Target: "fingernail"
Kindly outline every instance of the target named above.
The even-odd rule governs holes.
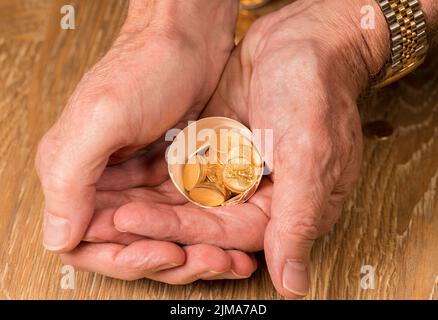
[[[123,233],[128,233],[126,232],[128,231],[124,230],[117,225],[114,225],[114,227],[118,232]]]
[[[303,296],[307,295],[309,288],[309,284],[307,270],[306,265],[301,262],[293,260],[288,260],[284,266],[283,275],[283,287],[287,290],[296,295]]]
[[[63,218],[51,215],[46,213],[44,220],[44,230],[43,243],[46,249],[51,251],[55,251],[63,249],[67,244],[69,240],[70,236],[70,224],[68,220]]]
[[[87,242],[98,243],[105,242],[104,240],[94,237],[84,237],[82,240],[82,241]]]
[[[229,271],[237,278],[246,279],[244,278],[248,278],[252,275],[251,274],[247,275],[243,275],[239,274],[232,269]]]
[[[173,263],[168,263],[170,264],[165,264],[158,267],[154,270],[155,272],[171,269],[176,267],[181,266],[181,264]]]

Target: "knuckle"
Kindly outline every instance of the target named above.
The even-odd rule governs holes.
[[[45,194],[53,194],[62,195],[66,193],[67,191],[72,185],[65,177],[62,177],[58,175],[52,173],[50,174],[44,175],[41,179],[41,183]]]
[[[53,163],[53,158],[59,145],[57,140],[52,133],[53,128],[44,135],[41,139],[38,144],[37,149],[35,156],[35,167],[38,175],[41,179],[46,173],[46,168],[51,166],[52,161]]]
[[[118,132],[111,138],[120,140],[120,144],[126,143],[129,133],[136,129],[134,121],[130,121],[129,116],[131,113],[126,112],[117,93],[110,89],[112,87],[103,87],[101,88],[90,88],[85,91],[77,93],[80,95],[71,102],[68,106],[65,112],[65,116],[59,124],[66,132],[69,132],[68,138],[76,131],[76,136],[80,136],[84,139],[91,136],[99,137],[110,132]]]
[[[194,249],[193,256],[193,260],[200,261],[201,264],[199,266],[201,272],[210,271],[223,272],[228,270],[231,266],[231,261],[229,256],[221,249],[212,245],[198,244],[196,247],[196,252]]]
[[[148,256],[143,256],[139,255],[131,258],[127,261],[125,260],[127,256],[123,256],[121,259],[119,255],[114,259],[114,263],[119,266],[120,270],[123,275],[123,279],[130,280],[134,280],[142,278],[153,271],[153,266],[160,264],[160,259],[156,258],[154,259]]]
[[[191,255],[192,255],[194,260],[197,260],[203,262],[205,265],[206,261],[206,258],[213,253],[212,252],[211,250],[212,248],[210,245],[206,244],[197,244],[196,247],[190,248],[191,249],[192,249]]]
[[[120,105],[117,91],[110,85],[106,85],[94,84],[94,82],[100,82],[97,72],[94,72],[90,79],[86,81],[86,88],[81,88],[74,94],[72,103],[69,104],[70,111],[75,112],[84,113],[89,116],[93,116],[110,115],[118,110]]]
[[[312,241],[318,238],[320,234],[319,227],[321,218],[319,212],[311,208],[304,208],[299,211],[296,211],[290,215],[286,220],[278,224],[282,233],[291,238],[297,238],[304,241]]]
[[[97,129],[104,128],[101,126],[105,125],[105,129],[111,127],[116,123],[112,117],[118,116],[117,111],[117,107],[115,107],[113,100],[105,96],[104,98],[100,98],[96,100],[92,103],[88,105],[87,110],[87,115],[88,119],[96,124],[95,128]]]

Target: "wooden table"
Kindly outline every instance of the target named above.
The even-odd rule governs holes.
[[[238,281],[221,281],[199,282],[185,286],[171,286],[146,280],[127,282],[112,279],[95,274],[78,272],[75,290],[61,289],[61,262],[57,256],[45,251],[41,244],[41,233],[43,197],[34,169],[33,162],[37,142],[60,113],[64,104],[83,74],[109,47],[126,14],[127,0],[80,0],[0,0],[0,253],[0,298],[13,299],[85,299],[137,299],[180,298],[199,299],[222,298],[251,298],[280,299],[272,286],[260,253],[260,268],[251,279]],[[438,299],[438,59],[430,59],[421,69],[406,79],[379,92],[368,92],[361,100],[362,122],[383,118],[395,128],[394,134],[386,140],[366,139],[362,176],[345,206],[342,217],[332,232],[317,242],[312,254],[311,291],[308,299],[409,298]],[[59,26],[61,16],[60,9],[64,4],[73,4],[76,9],[76,30],[62,30]],[[370,268],[375,268],[375,289],[360,286]],[[261,14],[288,1],[278,1],[256,13]],[[436,50],[430,57],[438,57]]]

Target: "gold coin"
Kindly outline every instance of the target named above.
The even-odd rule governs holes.
[[[211,207],[215,207],[220,205],[225,202],[226,198],[224,194],[215,184],[210,182],[199,184],[190,190],[189,195],[192,200],[202,205]]]
[[[223,183],[223,173],[224,165],[220,164],[209,164],[207,167],[207,178],[209,181],[219,185],[222,185]]]
[[[257,170],[249,159],[241,158],[232,159],[225,165],[223,173],[223,180],[224,186],[232,192],[237,193],[241,193],[247,190],[253,186],[257,182],[258,174]]]
[[[223,175],[224,165],[222,164],[209,164],[207,167],[207,180],[215,184],[218,189],[224,194],[226,201],[230,196],[230,191],[224,186],[223,179]]]
[[[189,161],[185,164],[183,172],[183,182],[184,188],[188,191],[192,190],[197,184],[201,183],[205,179],[206,175],[206,162],[204,158],[198,155],[197,155],[189,159]]]

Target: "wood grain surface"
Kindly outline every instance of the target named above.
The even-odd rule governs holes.
[[[43,197],[34,169],[33,161],[37,143],[42,135],[55,120],[84,72],[103,55],[110,46],[126,14],[127,0],[0,0],[0,294],[1,299],[169,299],[173,298],[202,299],[222,298],[229,299],[280,299],[271,283],[261,253],[259,257],[260,268],[249,280],[197,282],[186,286],[171,286],[146,280],[127,282],[83,272],[77,272],[76,287],[73,291],[61,288],[61,262],[57,256],[45,251],[41,244],[41,237]],[[360,106],[363,122],[381,119],[388,121],[395,129],[394,134],[384,141],[366,138],[363,165],[361,178],[345,206],[343,215],[332,232],[317,242],[312,254],[311,289],[308,299],[438,299],[438,51],[433,51],[425,65],[413,75],[383,90],[364,94]],[[59,25],[61,16],[60,9],[66,3],[76,7],[76,30],[62,30]],[[361,269],[365,264],[375,268],[375,289],[361,289]],[[256,15],[263,14],[289,1],[276,1],[269,7],[257,11]]]

